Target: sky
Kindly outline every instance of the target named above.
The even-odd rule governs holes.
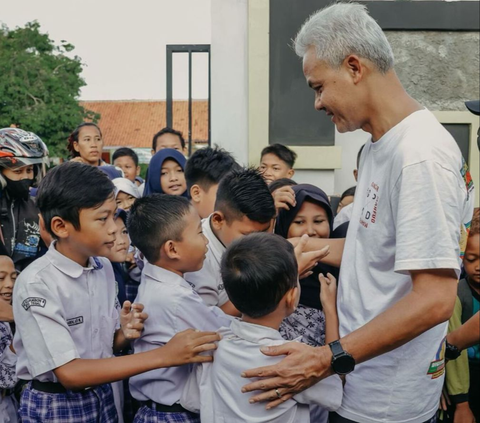
[[[0,22],[12,29],[34,20],[40,23],[42,32],[47,32],[54,41],[66,40],[75,46],[72,54],[80,57],[84,66],[82,76],[87,84],[81,91],[80,100],[157,100],[166,98],[166,44],[211,44],[211,30],[210,0],[139,0],[135,1],[117,0],[0,0]],[[204,99],[208,97],[207,54],[195,54],[193,58],[193,98]],[[174,81],[173,98],[178,99],[188,99],[188,62],[186,54],[176,54],[174,58]]]

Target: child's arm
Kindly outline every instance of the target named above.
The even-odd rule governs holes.
[[[60,383],[67,389],[76,390],[121,380],[141,373],[159,368],[178,366],[191,363],[199,363],[212,361],[212,355],[199,355],[200,353],[216,349],[215,342],[220,340],[220,336],[214,332],[201,332],[189,329],[175,335],[168,343],[163,346],[147,352],[124,356],[101,359],[75,359],[53,370]]]
[[[312,255],[318,252],[318,257],[313,261],[317,261],[336,267],[340,267],[345,242],[345,238],[337,238],[339,239],[328,238],[330,239],[307,237],[307,241],[303,251],[305,256]],[[292,243],[296,247],[302,238],[296,238],[289,238],[288,241]],[[299,272],[301,275],[301,265],[297,255],[297,260],[299,263]],[[324,249],[326,246],[330,246],[326,255]]]
[[[339,325],[336,304],[337,286],[335,277],[329,273],[328,273],[326,277],[322,274],[319,275],[319,280],[321,285],[320,294],[320,299],[325,316],[326,327],[325,330],[326,334],[325,339],[326,344],[339,339]]]
[[[120,317],[120,328],[115,332],[113,349],[115,353],[121,351],[129,346],[131,341],[140,337],[144,327],[144,321],[148,318],[148,314],[143,311],[144,307],[143,304],[135,303],[133,304],[129,301],[125,301],[121,310],[119,313]]]

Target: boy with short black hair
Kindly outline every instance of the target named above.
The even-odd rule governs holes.
[[[223,176],[233,170],[239,170],[241,167],[236,162],[230,153],[217,147],[207,147],[199,149],[188,159],[185,169],[185,176],[189,195],[194,206],[202,219],[207,217],[213,213],[218,185]]]
[[[122,147],[115,151],[112,157],[113,165],[118,167],[124,172],[124,177],[135,183],[137,182],[136,178],[140,175],[140,169],[138,156],[133,149],[126,147]]]
[[[185,274],[185,279],[192,285],[207,305],[220,307],[226,314],[238,315],[237,311],[228,300],[220,273],[220,261],[227,247],[236,239],[244,235],[254,232],[264,232],[271,231],[276,212],[273,199],[264,180],[257,169],[240,169],[228,173],[220,182],[217,193],[215,205],[215,210],[208,218],[203,220],[203,231],[209,242],[209,248],[205,262],[202,269],[194,273]]]
[[[309,407],[301,404],[314,404],[322,406],[331,411],[338,409],[342,399],[342,384],[338,374],[323,380],[300,394],[267,411],[261,403],[250,404],[248,395],[241,393],[245,380],[241,375],[246,368],[272,365],[280,361],[280,357],[268,357],[259,350],[263,346],[281,345],[286,342],[278,331],[281,322],[293,312],[298,305],[300,293],[297,266],[293,246],[286,240],[274,234],[257,233],[245,236],[233,242],[224,254],[221,264],[221,272],[228,295],[233,304],[242,314],[242,319],[232,321],[229,328],[222,328],[219,332],[222,336],[212,364],[198,366],[190,378],[182,397],[182,403],[187,407],[201,412],[202,420],[209,423],[226,422],[238,423],[243,422],[310,422]],[[329,306],[335,308],[335,279],[330,276],[321,280],[324,297],[329,294]],[[275,390],[278,397],[282,396],[282,387]],[[338,337],[338,321],[334,331]],[[330,335],[335,338],[335,333]]]
[[[168,342],[179,331],[193,327],[203,330],[217,330],[220,326],[229,325],[230,321],[217,307],[208,307],[183,277],[184,273],[200,270],[204,262],[208,242],[202,232],[201,220],[193,207],[185,197],[163,194],[153,194],[136,201],[130,212],[128,228],[132,241],[148,260],[143,270],[141,282],[136,300],[143,303],[151,313],[141,336],[134,344],[135,353],[149,351]],[[136,415],[135,422],[200,422],[199,416],[184,409],[179,403],[180,397],[191,370],[191,366],[180,366],[175,368],[155,370],[130,378],[130,387],[132,396],[143,403]]]
[[[37,202],[41,215],[40,224],[55,238],[46,254],[27,267],[18,278],[14,289],[13,306],[17,330],[14,341],[14,347],[18,355],[17,378],[29,381],[22,395],[19,412],[23,422],[54,421],[77,421],[81,416],[84,420],[105,423],[118,421],[110,383],[159,367],[173,366],[204,359],[196,356],[191,338],[198,345],[218,338],[213,334],[199,337],[193,331],[183,334],[166,346],[143,354],[112,358],[113,352],[128,347],[130,340],[140,336],[146,317],[142,305],[125,302],[121,311],[116,296],[115,281],[111,264],[104,257],[113,246],[116,236],[114,186],[105,174],[95,167],[70,161],[51,170],[42,182],[38,191]]]
[[[187,151],[186,150],[186,145],[185,140],[183,137],[182,132],[176,130],[169,127],[165,127],[154,135],[152,142],[152,151],[151,149],[152,156],[160,150],[166,148],[171,148],[179,151],[185,155]]]
[[[261,153],[260,167],[259,168],[268,184],[280,178],[292,178],[295,172],[293,168],[297,157],[296,153],[282,144],[276,143],[277,144],[272,144],[264,148]]]

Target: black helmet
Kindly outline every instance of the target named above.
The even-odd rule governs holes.
[[[0,167],[9,168],[13,169],[29,165],[46,163],[44,164],[48,164],[48,150],[45,144],[36,134],[17,128],[5,128],[0,130]]]

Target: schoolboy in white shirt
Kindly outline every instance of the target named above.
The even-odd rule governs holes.
[[[250,404],[248,396],[241,392],[246,380],[241,375],[246,367],[272,365],[279,361],[281,357],[268,357],[260,351],[259,347],[286,344],[278,331],[281,322],[295,310],[300,296],[297,265],[292,245],[286,240],[274,234],[257,233],[246,236],[233,242],[224,255],[221,265],[221,271],[227,293],[234,306],[243,314],[241,320],[232,321],[230,327],[219,329],[222,338],[214,355],[214,363],[198,366],[190,378],[182,397],[182,405],[194,411],[200,410],[202,421],[210,423],[270,422],[274,423],[297,422],[310,423],[309,404],[316,404],[332,411],[339,409],[342,399],[342,383],[338,375],[327,378],[293,398],[285,401],[278,407],[268,410],[260,403]],[[323,301],[335,311],[336,282],[332,275],[321,277]],[[338,321],[336,317],[329,327],[331,333],[326,335],[334,339],[338,334]],[[276,390],[276,395],[281,398],[281,388]]]
[[[145,256],[146,260],[136,301],[143,303],[150,312],[149,318],[146,322],[142,335],[134,344],[135,353],[149,351],[168,342],[177,333],[189,327],[204,330],[216,330],[222,326],[229,325],[231,319],[216,307],[208,307],[182,276],[187,272],[197,271],[202,267],[207,251],[208,242],[202,232],[200,216],[185,197],[160,194],[153,194],[136,201],[131,210],[128,225],[128,231],[134,244]],[[182,407],[179,403],[180,397],[191,370],[191,366],[181,366],[173,368],[152,371],[130,378],[131,395],[143,404],[135,416],[135,423],[184,422],[200,422],[198,414],[192,413]]]
[[[193,287],[207,305],[220,307],[225,313],[238,316],[239,314],[228,299],[220,274],[220,263],[225,250],[235,239],[253,232],[265,232],[270,231],[272,221],[275,217],[276,211],[273,199],[260,172],[255,169],[241,169],[232,171],[221,179],[218,188],[215,205],[215,212],[202,222],[203,231],[209,242],[209,249],[202,269],[193,273],[186,273],[185,278]]]
[[[105,174],[93,166],[73,162],[69,162],[52,169],[41,183],[36,200],[41,214],[40,224],[55,238],[46,254],[27,267],[18,278],[14,288],[13,307],[17,330],[14,340],[14,347],[18,355],[17,378],[29,381],[22,394],[19,411],[22,422],[60,421],[109,423],[118,421],[110,383],[157,367],[172,366],[205,359],[201,357],[196,358],[192,338],[202,344],[207,338],[194,332],[183,334],[165,347],[143,354],[118,357],[112,357],[114,350],[118,351],[128,346],[131,339],[138,337],[143,328],[143,322],[147,318],[142,305],[125,302],[121,311],[117,300],[113,270],[107,259],[96,257],[106,255],[113,246],[116,235],[114,186]],[[209,334],[208,343],[218,338],[215,334]],[[207,343],[206,348],[215,346]]]

